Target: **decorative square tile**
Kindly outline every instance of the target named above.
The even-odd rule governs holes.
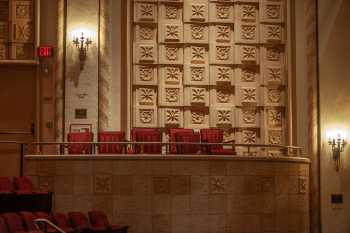
[[[187,128],[193,128],[197,129],[202,128],[208,128],[209,126],[209,112],[207,108],[193,108],[189,109],[186,109],[185,111],[184,126]]]
[[[268,87],[264,87],[263,90],[263,101],[264,101],[263,105],[266,106],[283,106],[285,105],[285,101],[286,95],[284,88],[278,88]]]
[[[236,125],[240,127],[254,127],[252,128],[260,127],[260,114],[257,108],[253,107],[244,107],[236,109]]]
[[[232,25],[224,24],[220,24],[216,25],[210,25],[210,41],[213,43],[227,43],[232,44],[233,42],[233,27]]]
[[[209,18],[210,22],[225,23],[234,23],[234,8],[232,4],[223,3],[221,2],[210,2],[209,5]]]
[[[233,127],[234,125],[234,109],[229,107],[210,107],[210,126],[213,127]]]
[[[134,193],[133,186],[134,188],[134,177],[130,175],[123,175],[119,176],[113,176],[113,193],[119,195],[133,195]],[[105,177],[101,177],[105,179],[101,181],[103,181],[107,184],[104,186],[108,187],[109,182],[109,178]],[[108,189],[106,188],[105,188],[106,190]]]
[[[157,45],[153,43],[135,43],[133,53],[134,51],[133,59],[134,57],[134,63],[148,63],[152,64],[153,63],[157,63],[158,59],[157,50]]]
[[[55,184],[55,177],[53,176],[39,176],[38,179],[38,184],[37,189],[40,191],[47,191],[54,192]]]
[[[172,176],[171,179],[171,194],[174,195],[189,195],[190,193],[190,176]]]
[[[164,214],[155,214],[157,215],[152,215],[152,226],[153,232],[171,233],[171,219],[170,215]]]
[[[170,21],[162,21],[162,22],[159,26],[159,32],[158,39],[159,37],[159,42],[163,43],[170,42],[174,42],[179,43],[183,42],[183,25],[180,23],[174,23]]]
[[[134,73],[133,78],[134,76],[133,84],[138,85],[157,85],[158,81],[158,79],[157,74],[158,74],[156,66],[148,65],[135,65],[134,68]]]
[[[261,83],[262,83],[260,76],[260,72],[258,67],[238,67],[236,68],[235,69],[235,83],[238,85],[243,85],[250,84],[257,85],[257,86]]]
[[[177,214],[185,215],[186,214],[190,214],[191,210],[190,201],[190,195],[172,195],[171,198],[171,207],[172,205],[171,212],[172,216],[176,215]]]
[[[207,22],[208,20],[208,2],[205,0],[190,0],[184,2],[185,6],[184,17],[184,21],[187,22]]]
[[[153,193],[156,194],[170,194],[171,187],[170,184],[170,176],[154,176],[153,179]]]
[[[210,66],[210,85],[234,85],[235,79],[234,72],[235,74],[233,67],[229,66]]]
[[[237,142],[240,144],[255,144],[259,143],[259,137],[260,139],[259,131],[258,129],[250,128],[239,128],[237,134]]]
[[[259,63],[259,50],[256,46],[246,45],[236,45],[235,47],[235,51],[236,63],[239,64],[254,64],[258,65]]]
[[[283,107],[276,107],[272,108],[266,108],[264,111],[264,125],[268,128],[282,128],[284,123],[284,119],[285,115],[284,111],[285,111]]]
[[[209,83],[209,73],[208,66],[204,65],[193,65],[185,64],[184,69],[184,84],[187,85],[208,85]]]
[[[263,71],[264,79],[264,84],[270,86],[280,86],[285,84],[285,72],[282,66],[269,66],[263,68],[264,72]]]
[[[258,18],[258,6],[257,4],[243,3],[239,3],[235,5],[236,15],[238,21],[249,22],[257,22]]]
[[[263,24],[261,28],[261,41],[264,43],[284,43],[284,29],[282,25],[272,24]]]
[[[55,179],[55,184],[54,191],[57,199],[58,194],[59,195],[72,195],[73,193],[73,186],[74,186],[72,177],[70,176],[72,175],[68,175],[66,176],[56,176]]]
[[[209,177],[207,176],[191,176],[191,194],[194,195],[204,195],[209,193]]]
[[[160,84],[165,85],[182,85],[183,81],[183,68],[180,66],[163,66],[159,68],[160,70]]]
[[[237,90],[236,96],[237,98],[236,104],[239,106],[258,106],[259,104],[260,98],[260,87],[258,87],[254,85],[246,85],[242,86],[237,86],[236,90]]]
[[[145,106],[141,107],[134,107],[134,123],[135,127],[157,127],[158,123],[157,116],[157,108],[155,107],[148,107]]]
[[[151,24],[138,24],[136,25],[135,26],[135,41],[138,43],[155,43],[157,39],[157,28],[155,25]]]
[[[33,42],[34,38],[34,29],[33,22],[31,21],[13,21],[11,22],[10,35],[10,40],[11,42],[22,43],[29,43]]]
[[[263,62],[265,66],[283,66],[285,62],[284,61],[285,57],[284,50],[283,46],[275,45],[273,46],[262,46],[261,49],[261,58],[262,64]]]
[[[180,108],[160,108],[160,116],[159,118],[161,127],[183,127],[183,110]]]
[[[230,86],[217,86],[216,88],[212,88],[210,91],[210,105],[214,107],[214,106],[227,107],[233,107],[234,105],[234,88]]]
[[[33,6],[33,1],[20,1],[16,0],[18,1],[11,1],[11,21],[24,20],[33,20],[34,11]]]
[[[135,90],[135,96],[136,106],[156,106],[157,104],[157,92],[156,88],[148,87],[140,87]]]
[[[224,176],[211,176],[210,179],[210,194],[225,194],[226,192],[226,177]]]
[[[165,20],[170,21],[182,21],[183,15],[183,9],[181,4],[174,4],[170,2],[166,2],[159,5],[159,21]],[[174,2],[180,2],[178,1],[171,1]]]
[[[309,193],[309,179],[306,177],[300,177],[298,178],[299,184],[299,193],[303,194],[305,193]]]
[[[192,86],[190,87],[185,87],[185,105],[190,106],[208,106],[209,104],[209,93],[206,87],[198,87]]]
[[[139,2],[141,3],[135,3],[134,6],[134,18],[135,22],[143,22],[141,21],[150,22],[156,22],[157,20],[157,6],[156,4],[148,3],[143,3]]]
[[[160,106],[179,106],[179,107],[183,105],[183,87],[178,85],[161,85],[159,88],[160,93],[158,102]]]
[[[187,43],[197,43],[204,44],[208,43],[209,32],[208,34],[208,32],[209,30],[207,25],[195,23],[191,23],[193,24],[184,24],[184,42]]]
[[[260,20],[261,22],[278,23],[284,22],[284,2],[282,1],[267,1],[261,5]]]
[[[207,64],[208,62],[208,47],[204,46],[194,45],[186,47],[185,48],[185,60],[186,64]]]
[[[97,194],[108,194],[112,193],[112,184],[113,180],[112,179],[112,175],[95,175],[94,178],[94,193]]]
[[[34,49],[32,44],[11,43],[10,46],[9,57],[10,59],[19,60],[30,60],[34,59]]]
[[[164,45],[160,45],[159,48],[159,60],[160,64],[179,64],[177,65],[183,64],[184,55],[183,54],[183,48],[178,45],[174,44],[166,44]]]
[[[229,44],[217,43],[215,44],[211,43],[210,46],[210,64],[233,64],[234,62],[234,47]]]

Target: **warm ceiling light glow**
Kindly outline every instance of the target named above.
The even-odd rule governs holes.
[[[340,128],[333,128],[335,129],[331,129],[327,130],[326,136],[327,134],[327,139],[336,139],[338,138],[346,140],[348,136],[348,134],[347,130]]]
[[[87,27],[75,27],[72,31],[71,29],[70,38],[72,40],[73,40],[78,37],[81,37],[83,32],[83,34],[85,38],[89,38],[93,41],[95,41],[95,39],[96,35],[94,30],[90,29]]]

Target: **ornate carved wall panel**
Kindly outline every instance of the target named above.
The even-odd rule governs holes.
[[[34,25],[35,17],[34,11],[35,7],[35,0],[0,0],[0,60],[16,59],[17,60],[29,60],[34,59],[34,41],[35,29]]]
[[[133,127],[181,127],[198,128],[219,127],[225,129],[226,139],[234,139],[238,142],[249,144],[262,143],[280,145],[285,144],[285,115],[287,78],[285,68],[285,0],[229,0],[225,1],[203,0],[190,0],[148,1],[134,0],[134,16],[133,31],[134,35],[133,58]],[[276,155],[277,151],[264,151],[270,155]],[[240,151],[244,154],[248,151]]]

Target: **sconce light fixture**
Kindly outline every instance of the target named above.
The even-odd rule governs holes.
[[[86,58],[87,52],[89,47],[92,43],[92,39],[89,37],[85,37],[83,32],[81,32],[81,37],[75,36],[73,40],[73,44],[79,49],[80,69],[81,70],[83,70]]]
[[[338,131],[339,132],[331,132],[329,138],[328,143],[331,147],[332,151],[332,158],[335,164],[335,170],[338,171],[339,171],[340,163],[340,156],[342,151],[343,153],[345,145],[347,144],[346,139],[346,134]]]

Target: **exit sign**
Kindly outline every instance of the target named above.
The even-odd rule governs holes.
[[[53,46],[41,46],[39,47],[38,48],[38,56],[41,57],[52,57],[53,55]]]

